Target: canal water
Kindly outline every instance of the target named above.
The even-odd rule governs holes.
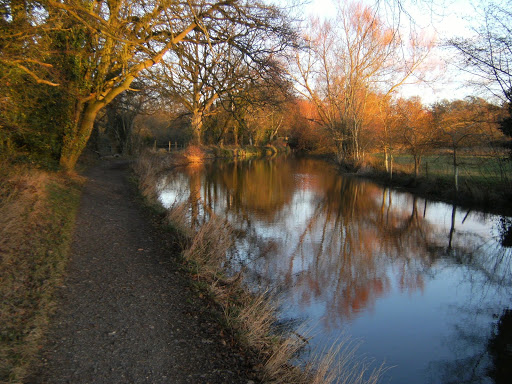
[[[237,231],[236,248],[231,256],[235,264],[246,268],[246,283],[253,288],[270,289],[279,293],[281,321],[306,321],[311,328],[310,350],[321,350],[349,337],[359,345],[357,356],[377,366],[383,363],[388,367],[382,378],[382,383],[509,383],[512,376],[512,219],[459,208],[447,204],[430,201],[340,174],[331,164],[319,160],[282,157],[239,162],[220,162],[182,168],[161,178],[158,187],[161,202],[168,207],[185,202],[189,205],[190,226],[198,225],[212,214],[226,218]]]

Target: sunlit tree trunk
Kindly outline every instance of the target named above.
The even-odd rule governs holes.
[[[414,171],[415,179],[417,179],[419,174],[419,171],[421,163],[421,154],[414,154]]]
[[[95,120],[100,110],[111,102],[124,91],[128,90],[133,81],[139,76],[140,72],[160,62],[165,54],[178,42],[184,39],[191,30],[197,26],[197,23],[192,23],[179,34],[174,37],[170,42],[152,57],[133,66],[128,73],[119,76],[111,80],[103,79],[101,93],[93,92],[77,103],[74,120],[64,135],[63,140],[63,144],[60,159],[60,165],[67,171],[72,171],[75,167],[77,161],[82,152],[85,148],[88,140],[92,132]],[[107,52],[105,55],[105,62],[116,59]]]
[[[194,109],[191,122],[193,133],[193,144],[197,145],[201,145],[201,135],[203,123],[202,119],[202,115],[200,111],[198,109]]]
[[[78,116],[72,124],[67,129],[64,135],[61,153],[60,162],[61,167],[66,171],[70,171],[74,169],[79,157],[85,148],[91,135],[98,112],[100,111],[104,104],[97,102],[91,102],[85,105],[85,111],[81,111],[82,107],[78,106],[76,113]]]

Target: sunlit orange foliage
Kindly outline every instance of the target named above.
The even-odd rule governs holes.
[[[365,120],[369,115],[367,110],[371,95],[381,94],[389,96],[420,68],[432,46],[429,40],[415,36],[402,37],[399,30],[385,23],[376,10],[360,2],[346,3],[340,1],[336,17],[325,21],[312,20],[305,37],[310,47],[306,54],[297,53],[296,60],[297,70],[295,78],[298,92],[315,106],[320,121],[329,134],[331,142],[336,148],[336,155],[340,161],[360,161],[366,150],[372,146],[375,136],[371,135]]]
[[[316,107],[311,101],[304,99],[296,99],[293,104],[289,106],[288,121],[290,136],[290,142],[296,149],[317,152],[322,152],[330,148],[331,142],[327,136],[327,133],[322,125],[321,120]]]
[[[433,110],[436,124],[441,132],[440,141],[448,147],[455,147],[479,145],[486,141],[498,140],[503,138],[502,132],[498,128],[498,121],[502,113],[502,109],[480,98],[473,97],[460,100],[449,101],[444,100],[434,105]]]
[[[414,173],[417,178],[420,167],[422,156],[432,149],[436,135],[436,131],[431,112],[422,105],[421,101],[417,96],[409,99],[399,99],[396,103],[397,117],[397,127],[400,133],[401,139],[404,149],[414,157]]]
[[[184,155],[190,163],[201,163],[203,160],[205,155],[202,149],[198,146],[194,145],[191,145],[186,148]]]

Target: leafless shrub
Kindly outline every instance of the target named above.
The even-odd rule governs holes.
[[[201,163],[204,159],[206,155],[204,151],[198,146],[192,145],[187,147],[184,153],[184,155],[189,162],[194,163]]]

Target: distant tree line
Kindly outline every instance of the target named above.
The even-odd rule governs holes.
[[[410,32],[405,36],[400,28],[379,16],[379,10],[359,3],[339,2],[336,15],[325,21],[312,19],[299,23],[288,9],[261,1],[239,0],[210,1],[202,0],[163,0],[147,1],[125,0],[8,0],[0,6],[0,150],[11,157],[72,170],[88,142],[97,144],[106,136],[115,153],[129,153],[144,145],[154,144],[154,140],[200,145],[263,145],[281,142],[300,150],[335,154],[338,161],[356,166],[363,163],[367,154],[377,152],[384,153],[384,166],[392,175],[394,154],[409,153],[414,159],[414,174],[418,174],[423,156],[436,148],[450,148],[456,170],[460,149],[469,146],[502,143],[512,130],[508,27],[509,11],[499,4],[483,10],[486,22],[476,29],[476,39],[453,39],[449,44],[462,53],[467,67],[485,79],[481,84],[503,97],[503,104],[496,105],[477,97],[441,102],[425,107],[418,98],[406,99],[399,97],[397,91],[402,85],[424,80],[431,69],[429,54],[435,42],[422,34]]]

